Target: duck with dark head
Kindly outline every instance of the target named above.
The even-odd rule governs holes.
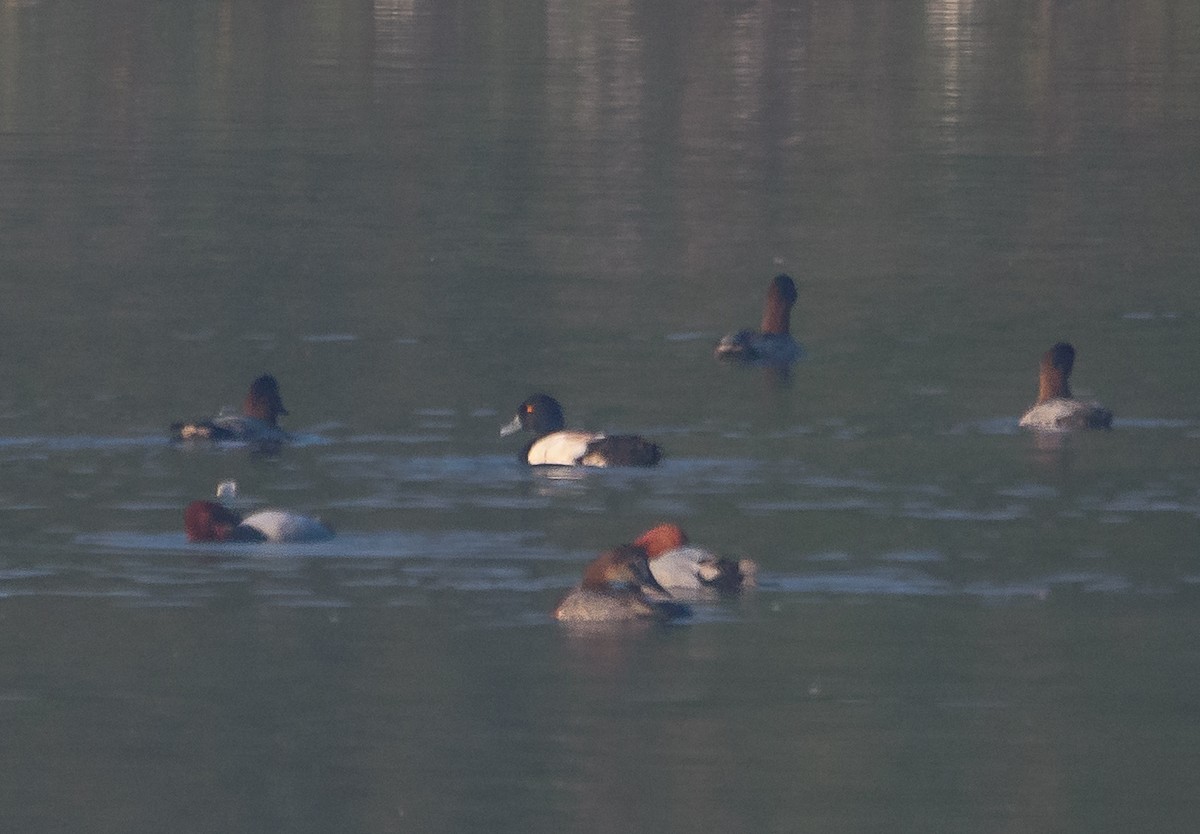
[[[588,431],[567,429],[562,408],[553,397],[540,393],[529,397],[518,406],[514,418],[499,431],[502,437],[522,431],[531,432],[535,437],[521,450],[520,459],[532,465],[581,466],[589,467],[650,466],[657,464],[662,459],[662,449],[657,445],[637,435],[610,435]]]

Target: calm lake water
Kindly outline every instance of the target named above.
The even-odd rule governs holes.
[[[979,0],[659,3],[612,1],[11,2],[0,3],[0,299],[0,829],[13,832],[804,831],[1194,831],[1200,817],[1200,6],[1191,0]],[[739,599],[699,605],[691,622],[673,627],[567,630],[547,614],[594,554],[666,518],[680,522],[698,543],[761,563],[761,587]],[[524,469],[498,428],[531,391],[552,391],[578,426],[645,433],[667,449],[661,468],[567,476]],[[277,505],[322,514],[340,533],[322,545],[201,547],[183,539],[182,506],[236,478],[247,506]],[[235,404],[264,369],[278,376],[297,443],[276,456],[169,446],[167,425]],[[1039,354],[1062,338],[1078,347],[1074,388],[1114,409],[1115,430],[1047,442],[1016,429],[1035,392]],[[723,332],[757,323],[767,281],[784,270],[800,285],[793,328],[808,354],[788,378],[715,364],[710,348]]]

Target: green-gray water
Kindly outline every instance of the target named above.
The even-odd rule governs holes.
[[[221,832],[558,831],[1193,831],[1200,816],[1200,415],[1200,6],[1190,2],[525,2],[13,2],[0,3],[0,812],[3,831]],[[760,562],[761,587],[741,599],[699,606],[691,623],[664,628],[568,631],[547,615],[593,554],[664,519],[678,520],[698,543]],[[560,478],[522,469],[498,428],[531,391],[554,392],[574,425],[647,434],[667,449],[661,468]],[[329,543],[271,547],[187,545],[182,507],[231,477],[253,503],[318,512],[340,531]],[[167,424],[236,404],[262,370],[278,376],[297,443],[276,456],[169,446]],[[1074,388],[1114,409],[1115,430],[1044,443],[1015,426],[1035,395],[1038,356],[1060,338],[1078,347]],[[808,353],[787,379],[715,363],[710,350],[721,333],[757,323],[767,280],[784,270],[800,285],[792,328]]]

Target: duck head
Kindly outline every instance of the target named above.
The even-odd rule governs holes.
[[[507,436],[523,430],[532,432],[537,435],[544,435],[563,429],[565,425],[565,418],[560,404],[552,397],[542,392],[530,396],[517,407],[515,415],[511,421],[500,429],[500,436]]]
[[[193,542],[212,541],[231,541],[238,540],[237,528],[243,520],[239,514],[216,502],[196,500],[190,503],[185,510],[184,523],[188,540]]]
[[[645,532],[635,540],[634,546],[642,549],[650,560],[671,550],[687,545],[689,540],[686,534],[678,525],[671,523],[663,523]]]

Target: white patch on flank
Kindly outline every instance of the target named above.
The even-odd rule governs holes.
[[[536,441],[530,449],[527,458],[530,464],[538,465],[542,464],[575,466],[577,462],[586,452],[588,443],[604,436],[584,431],[564,430],[552,433]]]
[[[1095,403],[1085,403],[1074,399],[1054,398],[1033,407],[1021,418],[1019,425],[1023,427],[1042,429],[1063,429],[1062,421],[1067,421],[1077,414],[1088,412],[1097,407]]]
[[[291,542],[314,541],[332,537],[332,532],[319,519],[295,513],[277,510],[265,510],[253,514],[245,518],[241,524],[258,530],[271,542]]]

